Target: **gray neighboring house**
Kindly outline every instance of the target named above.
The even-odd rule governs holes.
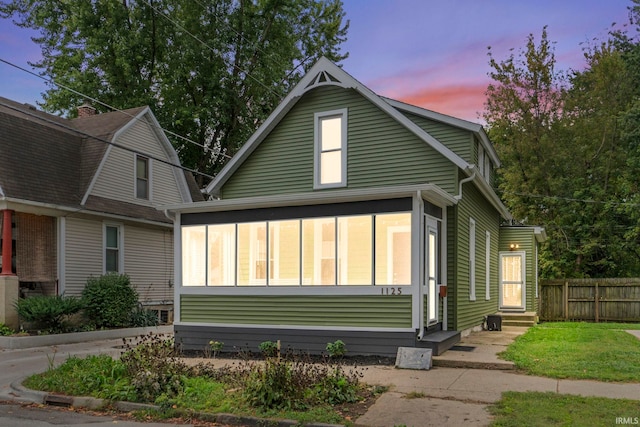
[[[173,306],[173,224],[157,206],[203,200],[191,174],[171,165],[180,165],[177,155],[148,106],[97,115],[89,104],[79,107],[79,117],[71,120],[39,111],[34,107],[0,97],[0,221],[3,227],[0,263],[3,278],[16,276],[21,294],[80,295],[89,276],[98,276],[111,271],[129,275],[142,304],[158,310],[163,321],[171,321]]]

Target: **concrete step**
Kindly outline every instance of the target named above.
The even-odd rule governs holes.
[[[502,322],[502,326],[515,326],[526,327],[530,327],[535,326],[536,322],[532,320],[521,320],[505,319],[503,318]]]
[[[432,349],[433,355],[437,357],[461,341],[461,335],[459,331],[435,331],[433,332],[428,332],[421,341],[416,341],[416,347]]]

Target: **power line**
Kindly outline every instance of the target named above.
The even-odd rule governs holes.
[[[175,164],[169,161],[128,147],[81,131],[71,126],[68,126],[56,121],[49,119],[14,106],[9,105],[0,101],[0,106],[13,110],[47,123],[64,129],[68,131],[73,132],[82,136],[90,138],[124,150],[136,154],[141,155],[145,157],[176,168],[206,177],[206,178],[213,179],[213,177],[209,175],[183,166],[179,164]]]
[[[0,57],[0,62],[4,63],[17,69],[48,82],[82,97],[103,106],[126,115],[132,118],[136,117],[125,111],[112,106],[88,95],[87,95],[54,80],[54,79],[45,77],[4,59]],[[154,123],[151,123],[145,119],[145,123],[153,127],[158,128],[164,132],[202,148],[207,151],[208,151],[217,156],[222,156],[231,159],[231,156],[225,154],[220,151],[216,152],[216,151],[204,145],[159,126]]]

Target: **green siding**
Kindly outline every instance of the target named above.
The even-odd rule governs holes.
[[[313,192],[314,150],[314,113],[344,108],[348,108],[347,167],[347,189],[410,184],[433,183],[452,194],[456,191],[457,177],[455,165],[419,138],[354,90],[330,86],[323,86],[312,90],[305,94],[225,184],[222,189],[222,197],[226,199],[232,198]],[[316,191],[334,191],[328,189]]]
[[[534,229],[530,227],[502,227],[501,231],[499,251],[507,253],[510,249],[510,244],[515,243],[519,245],[519,251],[524,251],[526,255],[525,275],[526,285],[526,311],[537,311],[538,303],[535,293],[536,279],[535,275],[536,270],[535,267],[537,262],[536,255],[536,247],[537,243],[534,234]]]
[[[394,328],[410,328],[412,323],[410,295],[392,296],[373,295],[359,296],[238,296],[198,295],[182,295],[180,300],[181,314],[181,322],[189,322],[231,324],[286,325]]]
[[[439,141],[456,154],[469,163],[477,164],[477,154],[474,153],[474,137],[472,132],[452,126],[410,113],[403,113],[417,125]]]
[[[463,185],[463,198],[455,208],[450,210],[449,223],[449,241],[456,240],[454,244],[449,243],[449,283],[455,283],[455,287],[450,304],[450,316],[448,320],[458,331],[482,324],[485,315],[495,313],[498,309],[498,252],[500,215],[482,195],[472,182]],[[470,277],[468,256],[469,252],[469,219],[474,218],[476,225],[475,271],[476,287],[476,301],[469,301],[470,289]],[[485,299],[486,283],[485,275],[486,271],[486,243],[485,234],[486,230],[490,232],[491,237],[490,258],[490,300]]]

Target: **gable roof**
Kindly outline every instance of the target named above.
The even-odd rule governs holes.
[[[153,208],[141,209],[137,206],[108,199],[98,201],[88,197],[88,191],[113,141],[119,134],[144,116],[146,121],[153,122],[155,132],[172,162],[179,164],[177,154],[155,120],[148,107],[140,107],[118,112],[108,113],[70,120],[39,111],[32,107],[0,97],[0,148],[0,197],[14,200],[63,208],[80,209],[154,221],[169,222],[167,218]],[[173,168],[184,202],[202,200],[193,189],[197,187],[192,175],[181,170]]]
[[[207,187],[206,192],[213,195],[217,195],[224,184],[302,97],[307,92],[317,87],[325,85],[333,85],[353,89],[390,116],[458,167],[471,175],[471,165],[412,121],[385,99],[376,94],[332,62],[323,57],[314,65],[257,130]]]

